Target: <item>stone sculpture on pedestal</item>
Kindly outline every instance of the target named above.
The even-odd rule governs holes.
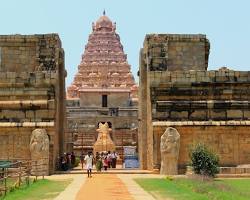
[[[160,149],[161,151],[161,165],[160,174],[169,175],[174,175],[178,174],[178,159],[179,155],[180,139],[180,135],[176,129],[169,126],[161,137]]]
[[[34,175],[49,175],[49,138],[45,129],[36,129],[32,131],[30,143],[31,161],[31,174]]]
[[[109,126],[107,122],[103,123],[105,124],[99,123],[99,129],[97,129],[98,135],[97,141],[95,142],[94,147],[94,156],[96,152],[113,151],[115,151],[115,145],[110,136],[109,132],[112,130]]]

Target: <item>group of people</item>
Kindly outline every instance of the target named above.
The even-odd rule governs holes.
[[[63,156],[60,157],[59,162],[59,169],[64,170],[62,171],[66,171],[70,169],[75,166],[76,158],[75,154],[73,153],[75,152],[70,152],[72,153],[64,153]]]
[[[95,158],[92,154],[92,152],[88,152],[88,153],[84,158],[82,154],[80,158],[82,167],[83,170],[83,165],[85,160],[86,171],[87,170],[88,177],[92,177],[92,171],[94,162],[96,166],[96,170],[100,172],[103,168],[104,171],[107,171],[108,168],[116,168],[116,163],[118,156],[116,152],[115,151],[111,153],[110,151],[106,152],[100,152],[102,153],[96,152]]]

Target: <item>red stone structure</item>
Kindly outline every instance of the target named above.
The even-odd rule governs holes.
[[[78,68],[78,72],[75,76],[74,80],[72,84],[68,89],[68,98],[79,98],[83,94],[87,92],[100,91],[112,92],[125,93],[137,92],[135,83],[132,73],[130,71],[130,66],[127,61],[127,55],[124,53],[122,44],[121,44],[119,35],[115,32],[116,30],[116,23],[112,23],[110,19],[106,15],[102,15],[97,21],[98,22],[92,24],[93,33],[91,33],[83,55],[82,56],[82,60]]]
[[[86,46],[83,55],[73,82],[67,89],[67,106],[68,134],[74,143],[74,149],[80,151],[92,150],[93,145],[97,138],[97,134],[96,130],[99,122],[108,122],[112,130],[111,136],[120,151],[124,145],[136,145],[137,141],[137,86],[130,70],[130,66],[127,61],[127,56],[124,52],[119,36],[116,32],[116,23],[114,23],[104,14],[96,22],[92,24],[92,32],[89,36],[88,42]],[[74,137],[77,141],[73,141]]]

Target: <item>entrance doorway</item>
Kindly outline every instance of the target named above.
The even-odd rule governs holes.
[[[107,95],[102,95],[102,107],[107,107],[108,102]]]

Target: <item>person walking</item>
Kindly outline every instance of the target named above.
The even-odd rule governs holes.
[[[111,162],[112,168],[116,168],[116,163],[118,156],[116,152],[114,150],[111,155],[112,162],[111,160]]]
[[[108,168],[111,168],[111,164],[112,160],[111,153],[112,152],[108,151],[107,158],[108,164]]]
[[[83,153],[81,153],[80,158],[81,166],[83,170],[84,158]]]
[[[88,173],[88,178],[91,178],[92,176],[93,161],[93,156],[91,152],[88,152],[88,153],[85,157],[84,159],[86,163],[87,175]]]
[[[63,171],[67,171],[68,170],[67,165],[67,161],[66,154],[64,154],[61,158],[61,167]]]
[[[102,164],[102,159],[99,153],[100,152],[96,152],[96,159],[95,157],[96,163],[96,170],[99,172],[101,172]]]
[[[105,171],[107,171],[108,165],[108,161],[107,154],[104,154],[103,161],[104,172]]]
[[[71,155],[71,161],[72,167],[75,167],[76,158],[74,152],[72,152]]]

